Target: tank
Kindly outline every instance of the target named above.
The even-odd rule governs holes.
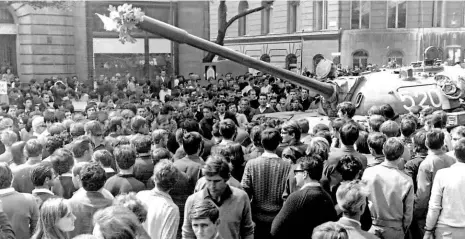
[[[431,54],[433,48],[428,48],[425,54],[425,61],[403,69],[387,69],[363,73],[359,76],[341,77],[334,78],[330,77],[335,69],[333,64],[329,61],[324,59],[319,63],[316,70],[318,75],[323,76],[318,79],[312,79],[272,65],[190,34],[186,31],[142,14],[135,24],[140,29],[158,35],[181,44],[186,44],[205,51],[212,52],[222,57],[283,79],[305,88],[314,94],[318,94],[323,97],[321,109],[323,109],[322,113],[333,117],[337,115],[336,105],[340,102],[350,101],[356,105],[356,115],[366,115],[371,106],[375,105],[390,104],[397,114],[405,114],[413,105],[430,106],[451,112],[460,108],[460,100],[464,95],[463,90],[465,86],[464,81],[465,73],[462,68],[455,66],[440,66]]]

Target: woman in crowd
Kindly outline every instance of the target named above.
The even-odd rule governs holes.
[[[70,231],[74,230],[74,222],[76,219],[69,206],[66,201],[62,198],[50,198],[43,203],[40,209],[40,214],[35,233],[32,237],[32,239],[59,239],[68,238],[66,233]]]

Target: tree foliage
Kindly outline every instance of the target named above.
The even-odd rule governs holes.
[[[260,5],[262,6],[251,9],[247,9],[246,11],[239,13],[228,20],[227,19],[227,11],[226,0],[220,0],[218,12],[218,31],[216,39],[214,42],[215,43],[222,46],[224,45],[224,41],[226,34],[227,29],[237,20],[250,14],[261,11],[264,9],[271,7],[274,1],[267,1]],[[210,52],[203,58],[203,62],[212,62],[216,54]]]
[[[37,10],[47,8],[53,8],[61,10],[70,11],[72,10],[75,5],[75,1],[39,1],[33,0],[35,1],[9,1],[10,4],[17,3],[30,5],[33,9]]]

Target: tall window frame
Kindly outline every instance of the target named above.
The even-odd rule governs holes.
[[[328,28],[328,0],[316,0],[314,1],[313,2],[313,25],[314,30],[324,30]]]
[[[371,8],[371,4],[370,1],[364,0],[354,0],[350,1],[350,6],[351,12],[350,17],[351,29],[368,29],[370,28],[371,16],[370,12]]]
[[[244,16],[238,19],[238,36],[243,36],[247,34],[247,16]],[[238,9],[238,13],[246,12],[249,7],[248,1],[242,0],[239,3]]]
[[[388,0],[387,2],[386,0],[387,12],[387,28],[406,28],[407,26],[407,0]]]
[[[271,31],[271,19],[272,11],[271,7],[265,7],[261,12],[261,34],[264,35],[269,34]],[[266,1],[262,1],[261,3],[263,7],[263,5],[267,4]]]
[[[288,4],[288,25],[287,30],[288,28],[288,33],[293,33],[297,32],[298,26],[298,13],[300,2],[301,1],[289,1]]]

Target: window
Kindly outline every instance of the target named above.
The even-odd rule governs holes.
[[[327,21],[328,5],[328,1],[326,0],[318,0],[313,2],[314,6],[313,8],[314,16],[313,22],[314,24],[314,30],[320,30],[327,29]]]
[[[299,1],[290,1],[288,4],[288,33],[293,33],[297,31],[297,18],[298,12],[297,14],[298,9]]]
[[[446,47],[447,62],[451,65],[453,65],[457,63],[461,63],[463,58],[462,54],[462,50],[459,45],[452,45]]]
[[[387,2],[388,20],[388,28],[405,28],[406,26],[406,8],[407,4],[406,0],[390,0]]]
[[[368,62],[368,53],[364,50],[359,50],[353,53],[353,68],[363,68],[367,66]]]
[[[391,63],[396,63],[397,66],[402,66],[403,62],[403,54],[402,52],[397,50],[392,50],[388,55],[388,63],[393,62]]]
[[[270,29],[271,13],[271,8],[269,7],[266,8],[261,11],[262,20],[261,18],[261,33],[265,35],[266,34],[270,33]],[[262,6],[267,4],[266,3],[265,1],[262,1]]]
[[[351,29],[367,29],[369,28],[370,18],[370,2],[369,2],[365,0],[353,0],[355,1],[351,1]]]
[[[442,23],[442,16],[443,0],[437,0],[433,2],[433,27],[441,27]]]
[[[267,54],[263,54],[260,58],[260,60],[266,62],[270,63],[271,61],[270,56]]]
[[[247,21],[247,16],[245,16],[238,19],[238,34],[239,36],[243,36],[246,35],[246,28],[247,24],[246,19]],[[248,2],[246,1],[242,1],[239,3],[238,12],[241,13],[247,11],[247,10],[249,7]]]
[[[291,70],[297,68],[297,58],[295,54],[290,54],[286,56],[286,69]]]
[[[8,9],[0,7],[0,23],[14,24],[14,20],[11,14],[8,10]]]

